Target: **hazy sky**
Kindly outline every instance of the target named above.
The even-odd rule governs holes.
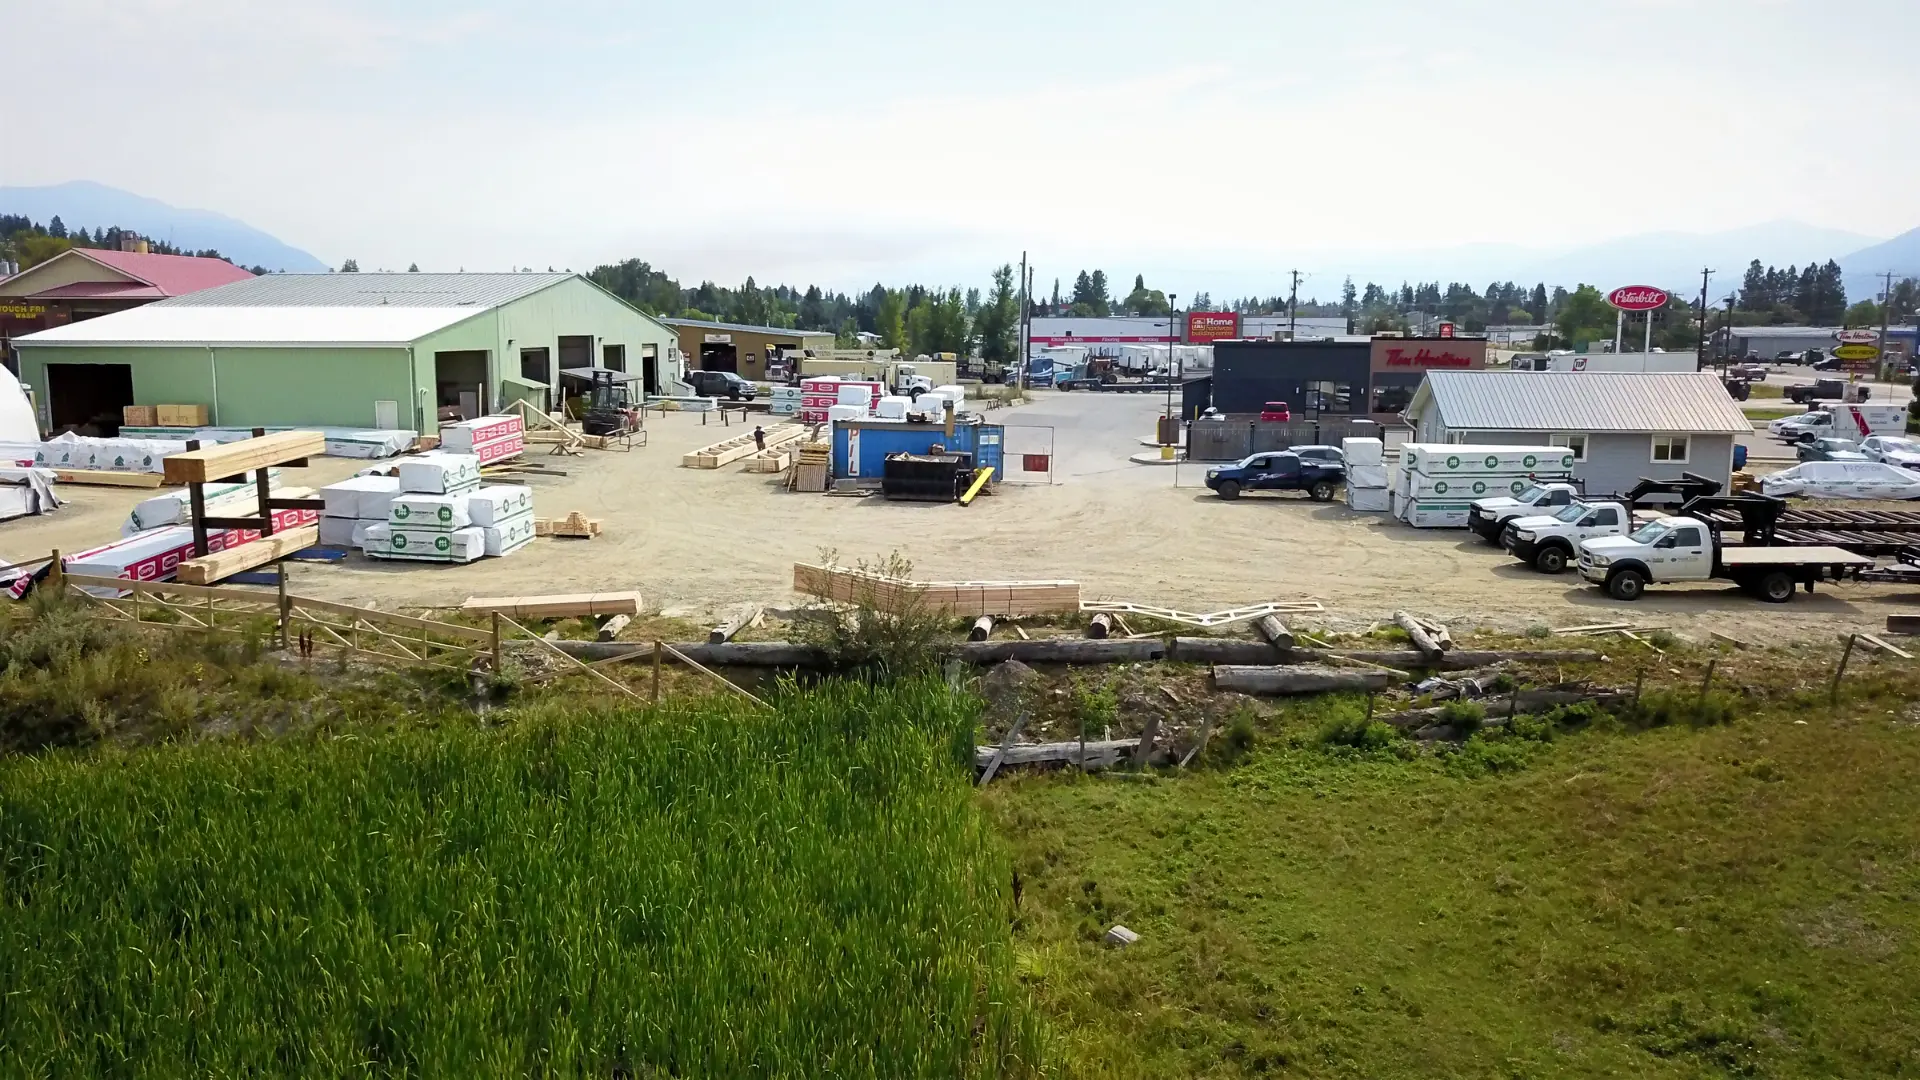
[[[745,0],[714,4],[556,0],[528,4],[334,0],[0,0],[12,100],[0,155],[0,185],[88,179],[242,218],[334,263],[352,255],[366,268],[584,267],[636,255],[684,279],[817,281],[843,287],[911,278],[979,282],[989,266],[1031,249],[1044,277],[1081,264],[1175,281],[1207,267],[1271,267],[1327,254],[1496,243],[1551,247],[1664,228],[1711,230],[1789,218],[1885,238],[1920,224],[1920,101],[1907,57],[1920,39],[1917,0],[1374,0],[1161,4],[978,0],[971,3]]]

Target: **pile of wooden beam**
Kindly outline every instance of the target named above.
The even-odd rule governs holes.
[[[750,432],[700,448],[683,455],[682,467],[702,469],[717,469],[732,462],[760,453],[761,449],[754,435]],[[766,449],[770,450],[801,438],[807,434],[807,428],[797,424],[783,424],[762,432]]]
[[[785,450],[769,449],[746,458],[744,471],[752,473],[784,473],[789,467],[793,457]]]
[[[799,447],[788,476],[788,489],[799,492],[820,493],[828,490],[831,470],[831,445],[824,442],[810,442]]]
[[[794,591],[828,600],[871,607],[876,610],[896,613],[913,609],[952,616],[1008,616],[1068,613],[1080,611],[1080,584],[1070,581],[919,582],[848,569],[796,563],[794,567]]]
[[[588,518],[579,511],[573,511],[566,518],[554,519],[536,519],[534,523],[534,535],[539,536],[578,539],[589,539],[599,536],[602,530],[602,520]]]
[[[537,619],[614,616],[618,615],[633,616],[641,612],[641,595],[631,591],[587,594],[563,594],[496,597],[471,597],[462,604],[461,611],[484,614],[494,612],[517,619]]]

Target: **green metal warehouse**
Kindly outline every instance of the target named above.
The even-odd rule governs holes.
[[[676,332],[576,273],[340,273],[263,276],[17,338],[21,380],[32,389],[42,428],[51,433],[87,427],[112,435],[125,405],[207,405],[211,425],[232,427],[300,425],[410,429],[431,435],[440,417],[482,415],[521,399],[546,409],[560,399],[561,371],[602,367],[639,374],[649,393],[672,392],[684,369]]]

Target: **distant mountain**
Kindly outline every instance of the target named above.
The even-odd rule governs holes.
[[[316,272],[328,269],[318,258],[245,223],[212,211],[180,208],[149,198],[87,180],[37,187],[0,187],[0,213],[20,214],[44,224],[57,214],[68,227],[131,229],[188,250],[215,249],[239,266],[263,266],[271,271]]]
[[[1779,221],[1713,233],[1659,232],[1629,236],[1530,261],[1511,279],[1567,284],[1590,283],[1606,291],[1620,285],[1645,284],[1669,289],[1685,296],[1697,296],[1703,266],[1715,269],[1712,289],[1716,298],[1735,288],[1751,260],[1782,267],[1834,260],[1875,240],[1868,236],[1791,221]]]
[[[1895,280],[1907,277],[1920,278],[1920,227],[1886,241],[1857,251],[1840,259],[1844,282],[1849,299],[1853,301],[1877,298],[1885,286],[1883,275],[1890,270],[1896,275]]]

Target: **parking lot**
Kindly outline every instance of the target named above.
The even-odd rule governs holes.
[[[396,610],[457,604],[470,595],[639,589],[651,608],[701,617],[741,601],[791,602],[791,565],[835,550],[843,563],[901,551],[923,577],[941,579],[1074,579],[1088,596],[1202,611],[1273,599],[1318,598],[1329,606],[1327,625],[1361,627],[1407,608],[1457,624],[1513,630],[1622,619],[1704,634],[1709,628],[1749,639],[1812,638],[1878,626],[1887,614],[1920,608],[1920,591],[1885,585],[1828,587],[1783,606],[1761,604],[1729,587],[1656,588],[1631,608],[1609,600],[1571,574],[1544,578],[1462,531],[1416,530],[1387,518],[1286,494],[1219,501],[1203,486],[1204,466],[1146,466],[1129,463],[1163,404],[1157,396],[1037,393],[1032,404],[991,413],[995,422],[1051,428],[1057,454],[1052,486],[1006,486],[968,507],[787,493],[776,476],[681,468],[680,454],[739,431],[683,413],[649,419],[651,446],[628,453],[589,451],[577,458],[548,457],[544,446],[529,447],[529,454],[570,474],[531,481],[542,518],[578,511],[604,520],[604,535],[590,541],[541,539],[509,557],[460,566],[378,563],[353,554],[339,564],[290,563],[295,592]],[[128,509],[148,492],[63,486],[72,503],[55,514],[0,526],[5,555],[22,559],[57,546],[68,553],[113,539]],[[367,463],[327,458],[304,470],[287,470],[285,482],[313,486],[353,473]]]

